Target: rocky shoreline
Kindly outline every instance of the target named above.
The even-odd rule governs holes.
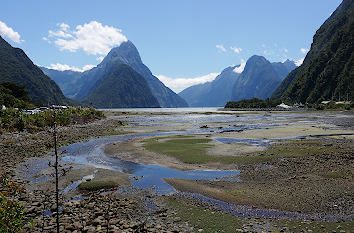
[[[185,223],[175,222],[168,211],[163,205],[154,207],[155,211],[149,212],[144,201],[146,195],[151,196],[143,191],[121,194],[108,190],[101,190],[99,191],[86,193],[77,197],[81,200],[72,199],[71,197],[61,196],[60,232],[107,232],[107,218],[108,220],[109,232],[189,232],[193,229]],[[47,185],[39,187],[24,179],[16,175],[16,166],[30,158],[46,156],[52,148],[52,139],[51,135],[47,130],[35,133],[21,132],[3,133],[0,137],[0,169],[7,171],[13,181],[28,187],[26,193],[22,194],[18,199],[25,207],[28,221],[33,221],[33,226],[27,225],[24,232],[55,232],[55,204],[54,182],[48,182],[52,185]],[[60,130],[59,146],[87,140],[94,137],[107,136],[112,134],[111,130],[122,126],[122,121],[108,118],[107,118],[84,124],[72,125],[58,129]],[[110,204],[110,210],[107,209],[107,199]],[[44,212],[47,216],[42,216]],[[105,195],[101,194],[105,191]]]

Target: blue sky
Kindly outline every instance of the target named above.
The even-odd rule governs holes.
[[[238,64],[255,54],[264,56],[271,61],[282,61],[286,59],[297,61],[305,57],[307,51],[310,47],[314,33],[342,1],[338,0],[299,0],[295,1],[285,0],[214,0],[153,0],[147,1],[131,0],[127,1],[109,0],[62,0],[58,1],[38,0],[4,0],[0,9],[0,34],[13,46],[22,48],[37,65],[62,69],[72,67],[79,69],[95,66],[109,50],[128,38],[136,45],[145,64],[168,86],[177,91],[186,86],[213,79],[217,73],[228,66]]]

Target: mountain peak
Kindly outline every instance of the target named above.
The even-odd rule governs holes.
[[[11,49],[12,47],[5,39],[4,40],[0,34],[0,48],[6,48]]]
[[[254,55],[250,57],[247,61],[247,63],[250,62],[260,62],[269,63],[269,62],[265,57],[257,55]]]
[[[116,47],[112,49],[111,50],[105,58],[102,63],[104,63],[108,60],[112,61],[113,60],[120,60],[124,63],[126,64],[133,63],[142,63],[140,55],[137,49],[134,44],[130,41],[128,39],[128,41],[121,43],[120,46]]]

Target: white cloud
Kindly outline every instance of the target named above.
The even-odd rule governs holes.
[[[300,50],[302,54],[306,54],[309,50],[305,48],[301,48]]]
[[[237,54],[239,54],[242,50],[242,48],[234,47],[230,47],[231,50]]]
[[[304,60],[304,58],[300,58],[302,59],[297,60],[294,62],[296,66],[298,66],[302,65],[302,64]]]
[[[225,47],[221,44],[217,44],[219,45],[216,45],[216,47],[219,51],[220,52],[226,52],[226,51]]]
[[[48,67],[46,68],[51,69],[52,69],[56,70],[61,71],[69,70],[79,72],[84,72],[84,71],[92,69],[92,68],[96,66],[94,65],[86,65],[81,68],[76,67],[74,66],[70,66],[66,64],[65,64],[55,63],[57,64],[52,64]]]
[[[177,93],[191,86],[204,83],[213,81],[220,73],[211,73],[206,75],[198,77],[190,78],[175,78],[169,77],[162,75],[156,75],[156,77],[168,87]]]
[[[282,50],[286,53],[288,53],[288,49],[286,48],[285,48]]]
[[[0,35],[4,36],[8,38],[17,43],[20,43],[24,41],[22,39],[21,41],[21,37],[19,33],[15,31],[10,27],[7,26],[5,22],[0,21]]]
[[[247,62],[243,59],[242,58],[241,63],[238,67],[234,68],[233,72],[238,73],[242,73],[245,67],[246,63]]]
[[[96,58],[97,61],[102,62],[104,58],[104,56],[100,56]]]
[[[80,50],[84,50],[87,54],[98,55],[105,55],[109,52],[112,47],[118,46],[122,43],[128,40],[125,35],[122,34],[122,30],[111,26],[103,25],[96,21],[92,21],[86,24],[76,26],[74,30],[70,30],[70,26],[64,23],[58,24],[59,29],[55,30],[50,30],[48,33],[48,38],[52,38],[60,50],[67,50],[73,52]]]
[[[88,64],[84,66],[83,66],[81,70],[82,70],[82,72],[89,70],[95,67],[95,65]]]

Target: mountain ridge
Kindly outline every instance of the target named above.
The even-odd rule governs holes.
[[[74,85],[78,90],[74,93],[73,93],[66,89],[65,93],[71,94],[73,98],[78,100],[85,99],[90,91],[91,92],[102,81],[101,77],[106,71],[122,64],[125,64],[129,66],[145,78],[152,93],[158,101],[161,107],[187,107],[188,105],[184,100],[161,82],[158,78],[153,75],[147,66],[143,64],[139,53],[136,47],[131,41],[127,41],[112,49],[102,61],[102,62],[90,70],[83,72],[80,78],[76,81]],[[63,83],[61,79],[58,83],[64,88],[67,83]],[[72,86],[68,85],[71,89]],[[55,72],[51,73],[55,75]]]
[[[292,102],[313,103],[319,103],[324,100],[329,100],[333,98],[339,100],[340,96],[354,99],[354,84],[353,80],[354,74],[354,45],[353,41],[354,35],[354,2],[350,0],[344,0],[327,20],[321,26],[315,33],[311,47],[304,60],[303,64],[290,74],[273,94],[272,98],[281,98],[286,101]]]
[[[241,65],[227,67],[211,82],[209,82],[192,86],[185,89],[179,93],[188,103],[191,107],[217,107],[224,106],[229,101],[234,100],[238,100],[257,97],[264,99],[270,97],[273,92],[290,71],[294,69],[296,66],[293,61],[287,60],[283,62],[276,62],[270,63],[268,60],[261,56],[254,55],[248,59],[243,71],[239,73],[235,72],[236,67],[237,69]],[[257,83],[260,79],[261,82],[263,76],[268,76],[268,79],[263,80],[263,82]],[[262,73],[263,66],[267,66],[267,70]],[[270,85],[267,83],[271,81]]]
[[[34,104],[61,104],[70,103],[71,101],[64,96],[61,90],[57,84],[51,79],[46,75],[43,72],[39,67],[34,64],[22,49],[13,47],[8,43],[0,36],[0,82],[10,82],[18,84],[24,85],[29,92],[29,96]]]

